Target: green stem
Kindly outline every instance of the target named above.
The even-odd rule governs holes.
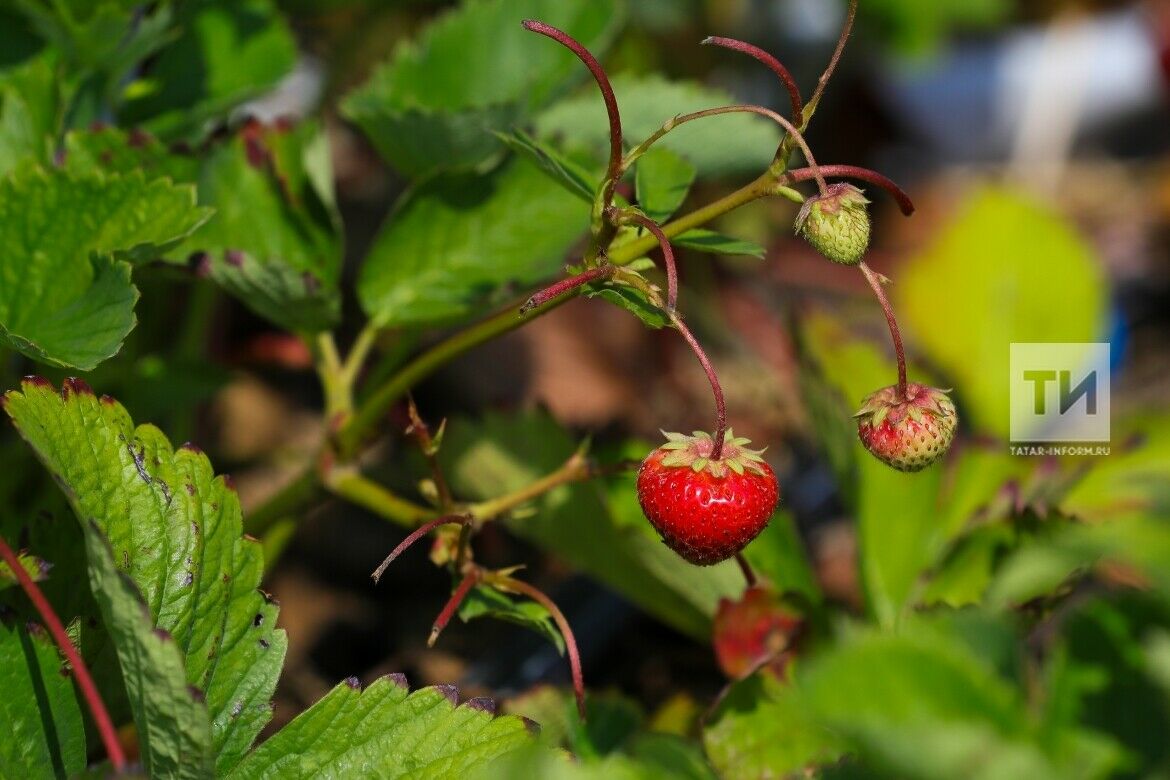
[[[333,335],[327,331],[316,335],[312,343],[316,369],[320,379],[325,396],[325,418],[331,426],[338,424],[349,416],[352,411],[353,405],[351,386],[347,380]]]
[[[435,510],[402,498],[375,482],[362,475],[355,467],[334,468],[326,478],[326,487],[329,491],[382,517],[407,528],[413,528],[422,522],[435,517]]]
[[[585,480],[593,476],[593,472],[583,451],[577,451],[557,470],[534,481],[514,492],[472,505],[466,511],[479,522],[488,521],[529,502],[562,485]]]
[[[486,319],[478,322],[438,343],[405,365],[385,383],[373,391],[359,406],[338,433],[338,443],[342,460],[349,459],[357,452],[369,432],[377,426],[391,406],[416,384],[453,359],[479,345],[518,328],[576,296],[575,290],[518,314],[517,311],[526,303],[527,298],[514,303]],[[732,193],[663,226],[662,231],[668,237],[673,237],[706,223],[745,204],[769,195],[775,187],[774,175],[767,173]],[[617,265],[627,264],[658,246],[658,240],[653,235],[647,234],[614,247],[608,253],[611,262]]]

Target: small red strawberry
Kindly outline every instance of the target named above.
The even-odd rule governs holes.
[[[710,459],[714,444],[710,434],[696,430],[693,436],[663,432],[669,441],[647,455],[640,468],[637,481],[638,500],[644,513],[669,547],[689,562],[699,565],[718,563],[736,554],[761,532],[767,524],[778,501],[779,489],[775,475],[758,451],[747,449],[748,439],[734,437],[729,429],[719,460]]]
[[[880,460],[898,470],[906,472],[918,471],[940,460],[952,443],[957,423],[956,409],[945,391],[907,382],[903,395],[899,396],[898,385],[885,387],[868,396],[855,416],[858,420],[858,435],[863,445]]]

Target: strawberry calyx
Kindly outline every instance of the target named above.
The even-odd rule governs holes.
[[[661,431],[668,441],[658,448],[666,453],[659,462],[665,468],[688,468],[697,473],[705,471],[715,478],[721,479],[732,473],[739,475],[749,472],[762,476],[766,475],[763,456],[764,449],[757,450],[749,449],[750,440],[743,437],[735,437],[732,429],[727,429],[720,458],[712,458],[715,443],[712,435],[704,431],[695,431],[690,435],[673,432]]]
[[[865,422],[876,428],[888,421],[892,426],[897,427],[905,420],[909,419],[920,424],[926,421],[926,414],[943,420],[955,418],[955,407],[945,390],[930,387],[911,382],[907,384],[901,394],[897,385],[881,388],[864,399],[861,408],[853,415],[861,422]]]

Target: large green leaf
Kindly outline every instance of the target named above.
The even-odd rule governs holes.
[[[663,544],[640,511],[632,474],[608,480],[605,484],[585,484],[560,487],[534,503],[537,512],[510,520],[509,526],[516,534],[538,543],[598,578],[662,621],[696,637],[706,638],[720,598],[736,598],[744,587],[743,576],[733,561],[709,567],[696,567],[685,562]],[[544,413],[528,413],[516,416],[488,415],[480,421],[461,420],[450,423],[441,455],[459,493],[470,498],[486,498],[519,488],[558,467],[576,448],[569,435]],[[642,456],[648,449],[636,443],[612,458]]]
[[[840,740],[830,730],[810,719],[789,684],[778,682],[768,674],[756,674],[730,686],[707,719],[703,732],[703,742],[708,758],[721,776],[748,780],[799,775],[806,767],[830,763],[842,754]]]
[[[532,742],[525,721],[513,716],[494,716],[494,703],[474,698],[456,707],[456,692],[452,686],[424,688],[411,693],[401,675],[381,677],[362,692],[355,677],[345,681],[252,752],[228,776],[234,780],[249,778],[276,778],[294,780],[299,778],[350,777],[408,778],[458,777],[479,765]]]
[[[96,522],[82,517],[86,530],[86,542],[91,587],[117,653],[127,694],[137,730],[139,749],[145,769],[151,777],[202,778],[210,776],[214,762],[209,712],[201,692],[187,683],[182,648],[171,633],[152,624],[150,611],[137,586],[118,565],[115,554]]]
[[[61,121],[60,87],[53,67],[45,57],[36,57],[16,68],[0,73],[0,175],[7,174],[25,160],[44,165],[52,162],[53,142]]]
[[[294,66],[296,54],[295,40],[271,0],[198,0],[182,4],[177,14],[178,38],[164,49],[125,90],[123,104],[118,108],[120,125],[140,125],[167,139],[200,139],[217,121],[225,120],[231,108],[271,87]]]
[[[727,114],[680,125],[657,144],[673,151],[690,162],[701,177],[761,172],[771,162],[780,139],[779,130],[767,120],[756,115]],[[637,76],[622,74],[613,79],[613,87],[622,113],[623,131],[628,143],[632,145],[659,129],[665,121],[679,114],[734,103],[732,97],[723,91],[691,82],[670,82],[658,76]],[[608,144],[608,128],[603,105],[595,93],[583,92],[553,105],[536,118],[537,136],[546,139],[558,138],[567,149],[588,149],[599,157]]]
[[[4,734],[0,742],[0,777],[75,777],[86,766],[86,741],[79,701],[70,677],[61,673],[62,659],[44,630],[32,631],[25,626],[6,621],[0,622],[0,713],[0,723],[4,723]]]
[[[961,402],[966,426],[1007,439],[1009,428],[1009,345],[1014,342],[1095,342],[1103,338],[1108,286],[1092,249],[1069,222],[1050,207],[1013,191],[988,187],[969,196],[961,211],[926,250],[899,271],[891,288],[907,340],[947,373]]]
[[[133,307],[138,294],[130,282],[130,266],[121,259],[140,260],[153,258],[197,227],[209,214],[195,205],[193,188],[160,179],[148,182],[140,172],[126,176],[29,169],[0,181],[0,313],[0,331],[11,345],[36,360],[60,366],[89,369],[116,353],[134,323]]]
[[[450,174],[434,177],[407,194],[376,238],[359,277],[358,294],[369,317],[386,326],[421,324],[467,315],[484,304],[492,292],[509,283],[529,284],[557,273],[571,244],[588,228],[589,207],[546,176],[526,159],[516,158],[490,175]]]
[[[492,131],[504,131],[544,103],[569,81],[579,81],[587,71],[573,55],[554,42],[522,29],[520,21],[534,17],[567,31],[599,56],[620,27],[621,14],[615,0],[471,0],[458,10],[440,17],[415,42],[401,46],[391,60],[375,71],[367,83],[347,96],[342,105],[343,113],[359,125],[390,164],[407,174],[415,177],[439,169],[470,167],[498,152],[501,144]]]
[[[271,715],[269,703],[287,647],[284,631],[274,628],[278,609],[258,589],[264,566],[258,542],[241,536],[242,522],[238,498],[228,478],[215,477],[208,459],[192,445],[174,450],[159,429],[146,425],[136,428],[125,409],[109,397],[98,398],[81,382],[67,379],[59,394],[45,380],[31,379],[4,396],[6,409],[20,433],[64,490],[79,520],[94,522],[110,542],[116,562],[140,589],[157,627],[170,633],[185,665],[186,682],[203,691],[212,722],[211,738],[218,771],[228,770],[248,748]]]
[[[1096,778],[1108,776],[1122,755],[1097,736],[1060,724],[1052,724],[1050,732],[1042,733],[1018,689],[1001,676],[980,651],[948,626],[908,624],[896,636],[864,631],[848,639],[798,671],[797,686],[800,706],[806,715],[835,733],[868,770],[899,777],[935,778],[970,777]]]
[[[215,207],[213,218],[172,255],[180,263],[194,256],[201,272],[206,272],[260,315],[291,330],[320,331],[336,325],[340,315],[339,281],[341,269],[340,221],[333,201],[332,176],[325,138],[315,123],[309,122],[291,129],[248,126],[229,142],[214,149],[203,163],[198,181],[200,202]]]

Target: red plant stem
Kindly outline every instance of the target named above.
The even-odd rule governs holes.
[[[741,570],[745,578],[748,588],[756,587],[758,580],[756,574],[748,561],[747,561],[742,552],[738,552],[734,557]]]
[[[385,571],[394,560],[417,541],[438,526],[448,524],[456,524],[465,525],[470,521],[466,516],[454,515],[446,515],[427,522],[409,534],[384,560],[371,575],[376,585]]]
[[[845,177],[859,179],[879,186],[894,198],[903,214],[909,217],[916,209],[909,196],[892,180],[873,170],[850,165],[820,165],[815,168],[811,167],[792,170],[784,174],[781,183],[796,183],[816,178],[820,175],[826,177]]]
[[[826,68],[820,77],[814,92],[807,105],[815,109],[825,90],[839,62],[848,39],[851,33],[858,7],[858,0],[850,0],[845,20],[834,51]]]
[[[579,716],[582,722],[586,719],[585,694],[583,676],[578,648],[571,628],[565,616],[553,601],[542,591],[526,582],[508,577],[501,580],[502,585],[530,598],[543,606],[553,618],[565,641],[567,653],[569,658],[574,690]]]
[[[710,383],[716,407],[716,429],[714,437],[714,445],[710,456],[713,461],[721,458],[727,428],[725,399],[716,373],[710,361],[698,341],[676,313],[672,311],[668,313],[672,322],[679,331],[695,353]]]
[[[891,335],[897,359],[898,381],[896,396],[899,399],[904,398],[907,382],[905,355],[902,340],[892,307],[886,295],[881,282],[876,273],[871,270],[866,263],[860,262],[859,267],[875,294],[883,310]]]
[[[678,293],[678,278],[677,267],[671,243],[661,228],[655,221],[644,215],[636,212],[628,212],[622,213],[613,208],[611,213],[620,215],[619,219],[624,222],[634,222],[646,228],[659,242],[663,255],[663,259],[667,277],[667,312],[672,312],[676,309]]]
[[[812,171],[811,178],[816,179],[821,193],[826,195],[827,185],[822,177],[817,172],[818,166],[810,147],[799,130],[788,120],[774,111],[762,106],[747,104],[737,104],[706,109],[678,116],[670,120],[666,124],[638,146],[626,159],[631,160],[637,155],[645,152],[650,146],[679,125],[692,121],[712,116],[730,113],[754,113],[770,119],[784,128],[800,147]]]
[[[427,647],[433,647],[443,629],[444,629],[467,596],[472,588],[480,581],[480,573],[478,569],[473,568],[462,580],[434,622],[427,643]]]
[[[521,306],[519,313],[523,315],[532,309],[542,305],[574,289],[611,275],[616,271],[617,267],[607,262],[603,262],[603,264],[566,278],[534,294]]]
[[[40,615],[58,647],[71,666],[74,676],[93,718],[115,773],[120,774],[125,770],[126,759],[111,719],[94,682],[78,651],[69,638],[59,618],[39,587],[26,572],[18,557],[4,539],[0,536],[0,555],[12,570],[18,582]]]
[[[792,108],[792,121],[801,122],[803,105],[799,89],[790,71],[777,59],[769,53],[749,43],[735,39],[716,36],[710,36],[703,40],[702,44],[712,44],[744,53],[756,59],[771,69],[779,78],[788,92]]]
[[[610,156],[606,176],[607,181],[611,183],[606,190],[610,196],[619,176],[622,153],[622,132],[620,116],[615,95],[608,77],[599,62],[583,45],[561,30],[536,20],[526,20],[521,23],[527,30],[541,34],[551,38],[572,51],[591,72],[602,94],[608,117],[610,133]],[[605,205],[609,204],[609,196],[605,200]]]

